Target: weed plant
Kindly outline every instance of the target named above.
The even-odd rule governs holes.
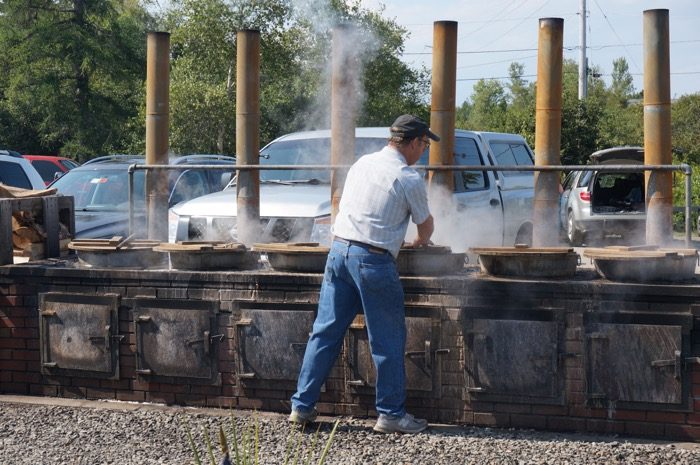
[[[260,465],[260,450],[259,423],[257,415],[253,417],[253,421],[239,429],[236,425],[232,411],[230,417],[230,426],[227,433],[223,425],[219,425],[218,436],[218,444],[221,451],[221,458],[217,463],[215,447],[212,440],[211,432],[208,427],[204,427],[202,432],[204,437],[204,452],[195,442],[190,425],[186,418],[181,423],[184,427],[193,456],[195,465]],[[313,458],[318,455],[317,465],[324,464],[333,441],[339,423],[337,419],[319,455],[317,453],[319,433],[321,424],[319,424],[309,444],[303,426],[290,423],[290,430],[286,440],[284,460],[284,465],[311,465]]]

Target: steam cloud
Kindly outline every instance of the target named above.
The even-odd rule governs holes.
[[[345,19],[341,19],[331,7],[328,0],[292,0],[292,7],[298,15],[309,19],[315,34],[322,37],[327,35],[330,39],[332,30],[342,25],[347,27],[344,37],[346,42],[340,46],[333,44],[335,52],[341,52],[343,56],[337,56],[344,63],[352,64],[344,68],[343,78],[348,86],[353,89],[354,99],[354,105],[353,114],[361,109],[367,96],[362,85],[362,80],[366,66],[380,48],[381,42],[373,32],[364,28],[360,25],[350,23]],[[310,116],[307,120],[307,129],[330,128],[331,93],[332,77],[332,62],[330,53],[326,61],[318,64],[318,69],[323,70],[323,75],[313,108],[309,109]]]

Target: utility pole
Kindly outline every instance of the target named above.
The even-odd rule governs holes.
[[[587,79],[588,71],[586,53],[586,0],[580,0],[580,32],[579,39],[580,45],[578,79],[578,94],[579,100],[584,100],[587,96]]]

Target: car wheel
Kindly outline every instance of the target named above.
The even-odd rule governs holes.
[[[576,227],[575,222],[573,215],[573,212],[569,211],[567,217],[566,228],[566,232],[567,238],[571,245],[577,246],[581,245],[582,240],[581,233]]]

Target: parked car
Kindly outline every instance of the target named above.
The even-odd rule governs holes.
[[[463,251],[470,246],[511,244],[531,242],[532,228],[533,172],[495,172],[477,171],[454,171],[455,191],[442,195],[431,193],[432,211],[437,220],[433,242]],[[330,170],[266,170],[260,170],[260,215],[263,223],[259,242],[312,242],[328,243],[330,239]],[[170,211],[170,240],[237,240],[235,179],[225,190],[176,205]],[[518,135],[457,130],[455,141],[455,163],[469,166],[533,165],[533,155],[525,140]],[[260,164],[330,164],[330,130],[291,133],[274,140],[260,151]],[[376,151],[387,144],[389,128],[380,128],[357,128],[356,133],[356,156]],[[427,165],[428,154],[427,150],[417,165]],[[406,237],[414,235],[415,228]]]
[[[30,155],[24,154],[23,157],[31,162],[32,165],[42,177],[46,186],[65,173],[79,165],[78,163],[68,158],[48,155]]]
[[[17,152],[9,150],[0,150],[0,183],[10,186],[26,189],[40,190],[45,188],[46,186],[40,175],[27,159],[25,159]]]
[[[621,240],[631,244],[643,242],[646,228],[645,193],[644,172],[631,170],[627,172],[581,171],[573,171],[567,174],[562,184],[563,190],[560,201],[560,224],[569,242],[573,245],[598,243],[610,239]],[[644,152],[642,147],[614,147],[592,153],[589,158],[592,164],[606,165],[643,164]]]
[[[50,185],[58,189],[60,194],[73,196],[75,201],[75,216],[76,238],[109,238],[115,236],[127,236],[129,227],[128,168],[131,164],[142,164],[146,161],[141,157],[122,155],[101,157],[89,161],[65,174]],[[192,170],[168,171],[170,192],[169,206],[199,196],[220,190],[229,182],[234,170]],[[142,236],[145,225],[145,170],[135,170],[134,175],[134,206],[136,214],[135,230]],[[235,165],[235,157],[213,155],[192,155],[170,159],[170,165],[181,165],[206,164],[211,165]]]

